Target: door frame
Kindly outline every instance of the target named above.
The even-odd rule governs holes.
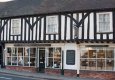
[[[45,60],[46,56],[45,58],[46,54],[46,50],[45,47],[42,49],[38,48],[37,51],[38,49],[37,54],[38,52],[37,59],[37,64],[38,72],[40,72],[40,68],[43,68],[41,67],[40,66],[40,50],[44,50],[44,65],[43,69],[45,70],[45,64],[46,66]],[[42,72],[42,71],[41,70],[41,72]],[[44,72],[44,71],[43,70],[43,72]]]

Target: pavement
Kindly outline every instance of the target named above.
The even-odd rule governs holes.
[[[10,70],[4,69],[0,69],[0,73],[12,75],[21,76],[27,77],[38,78],[46,79],[55,80],[98,80],[100,79],[86,78],[72,77],[67,77],[60,75],[51,75],[43,73],[37,73],[25,72],[21,72]]]

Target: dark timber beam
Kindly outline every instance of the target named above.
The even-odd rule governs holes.
[[[25,22],[27,22],[31,30],[32,30],[35,25],[36,24],[38,24],[36,23],[44,17],[39,17],[41,18],[37,18],[35,22],[32,24],[30,24],[30,20],[26,18],[24,18],[25,20]]]
[[[86,18],[91,12],[89,12],[85,14],[82,18],[76,25],[76,27],[78,27],[83,23]]]
[[[113,11],[113,41],[115,44],[115,11]]]

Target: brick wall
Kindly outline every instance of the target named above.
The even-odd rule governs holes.
[[[61,69],[56,69],[46,68],[45,71],[46,74],[59,75],[61,75]],[[65,69],[64,72],[64,76],[73,77],[77,77],[77,71],[75,70],[71,70]]]
[[[56,75],[60,75],[61,74],[61,70],[59,69],[46,68],[45,71],[46,74]]]
[[[77,71],[75,70],[71,70],[65,69],[64,71],[64,75],[70,77],[77,77]]]
[[[96,78],[104,80],[115,80],[115,72],[111,71],[80,71],[80,77],[85,78]]]
[[[37,71],[35,67],[28,67],[16,66],[6,66],[6,69],[19,71],[29,72],[36,73]]]

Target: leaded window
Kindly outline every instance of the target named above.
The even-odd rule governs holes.
[[[58,32],[58,16],[49,16],[48,15],[47,20],[46,33],[49,34],[57,34]]]
[[[97,16],[97,32],[112,32],[112,14],[108,12],[104,13],[98,13]]]

